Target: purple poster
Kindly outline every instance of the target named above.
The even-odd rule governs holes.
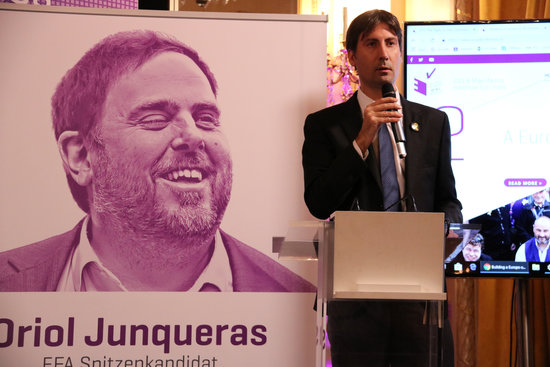
[[[92,14],[44,12],[1,5],[0,19],[6,34],[0,38],[3,55],[0,65],[1,168],[6,174],[2,180],[0,220],[0,295],[3,300],[0,312],[0,360],[29,360],[28,366],[57,362],[50,348],[63,347],[59,357],[79,360],[81,365],[99,363],[104,352],[125,361],[141,346],[147,358],[193,360],[202,354],[203,361],[225,360],[225,365],[249,365],[247,358],[314,345],[313,304],[316,279],[315,263],[279,261],[272,250],[272,236],[284,236],[290,221],[311,219],[303,203],[300,153],[304,115],[324,104],[324,22],[317,19],[254,18],[218,19],[195,14],[160,17],[142,17],[139,12]],[[42,334],[16,336],[22,329],[44,330]],[[185,339],[182,329],[198,334],[192,342]],[[301,336],[297,346],[286,334]],[[314,354],[296,359],[301,365]]]

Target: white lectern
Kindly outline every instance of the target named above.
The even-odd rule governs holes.
[[[279,254],[280,259],[318,260],[317,320],[318,334],[316,357],[317,367],[326,366],[326,350],[325,346],[327,301],[335,300],[419,300],[426,301],[426,323],[432,325],[433,333],[429,335],[430,366],[438,366],[441,359],[439,344],[440,332],[443,321],[443,302],[446,298],[444,291],[444,269],[443,265],[445,236],[444,213],[384,212],[349,211],[335,213],[332,221],[298,222],[291,225],[286,236],[281,244]]]

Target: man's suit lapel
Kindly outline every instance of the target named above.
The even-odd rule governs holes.
[[[355,92],[353,96],[346,102],[346,115],[340,121],[340,125],[348,137],[348,141],[353,141],[361,129],[363,120],[363,114],[360,107],[357,96],[357,92]],[[380,190],[382,189],[380,174],[373,147],[370,145],[368,149],[369,153],[365,161],[367,170],[374,178]]]
[[[405,175],[406,187],[410,187],[416,181],[418,172],[421,172],[421,162],[417,159],[420,155],[417,153],[422,151],[423,137],[421,116],[418,116],[414,108],[408,101],[401,96],[401,102],[403,114],[403,127],[405,135],[407,155],[405,159]],[[408,189],[406,189],[405,195],[409,194]],[[415,171],[417,174],[413,175]]]

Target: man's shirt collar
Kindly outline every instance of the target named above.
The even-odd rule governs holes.
[[[224,292],[229,292],[233,291],[233,282],[231,269],[228,254],[223,243],[219,230],[215,233],[214,250],[210,261],[189,291],[210,291],[215,290],[211,286],[217,287],[217,290]]]
[[[87,234],[87,230],[89,223],[88,215],[84,220],[81,228],[79,243],[73,248],[58,284],[57,291],[129,291],[118,278],[102,264],[92,247]],[[214,250],[209,262],[194,284],[188,291],[233,291],[233,282],[231,269],[227,252],[225,248],[219,231],[216,231],[214,242]]]
[[[374,100],[369,97],[360,89],[359,88],[357,92],[358,92],[357,96],[360,107],[362,112],[363,112],[368,105],[374,102]],[[396,96],[398,103],[401,103],[400,99],[400,95],[398,90],[395,90]]]

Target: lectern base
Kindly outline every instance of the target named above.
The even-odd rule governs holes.
[[[451,335],[449,330],[439,328],[441,312],[438,301],[394,301],[356,300],[342,301],[328,302],[328,322],[327,329],[331,347],[327,350],[335,367],[343,366],[404,367],[429,367],[444,366],[444,360],[452,362],[453,358],[452,347],[452,338],[450,338],[450,350],[445,345],[443,338],[444,333]]]

